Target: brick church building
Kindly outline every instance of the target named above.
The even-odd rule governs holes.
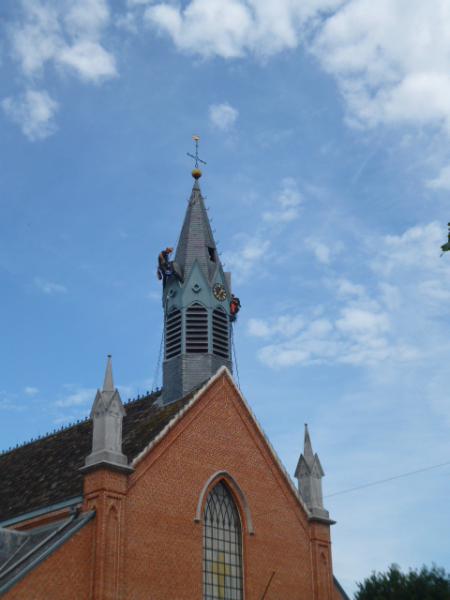
[[[230,274],[223,271],[199,185],[200,170],[193,169],[194,182],[174,260],[163,273],[164,351],[162,390],[123,404],[113,381],[112,362],[108,357],[103,388],[97,392],[89,419],[0,455],[0,596],[6,600],[344,600],[347,596],[333,576],[330,531],[333,522],[323,506],[321,480],[324,474],[317,454],[313,453],[308,428],[295,474],[299,486],[294,485],[232,377],[231,340],[234,316],[229,304],[232,299]]]

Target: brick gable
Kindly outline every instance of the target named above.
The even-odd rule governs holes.
[[[293,600],[313,597],[313,585],[308,516],[272,453],[253,418],[227,375],[223,372],[193,403],[178,422],[135,464],[136,471],[130,478],[126,509],[125,596],[145,600],[148,590],[152,589],[152,600],[171,598],[178,600],[202,598],[202,523],[194,522],[198,500],[205,483],[214,472],[223,471],[230,473],[248,499],[255,535],[249,534],[240,497],[234,494],[244,521],[244,565],[246,598],[260,598],[271,575],[275,571],[267,599],[286,598]]]

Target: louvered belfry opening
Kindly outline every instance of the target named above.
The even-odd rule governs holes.
[[[212,319],[213,335],[212,334],[213,342],[213,353],[227,359],[229,358],[229,325],[228,316],[224,310],[220,308],[218,308],[213,311]]]
[[[187,308],[186,313],[186,328],[185,333],[186,353],[208,353],[208,312],[205,307],[198,303],[194,303]]]
[[[165,358],[169,359],[181,354],[182,336],[182,315],[180,309],[172,309],[166,318],[165,347]]]

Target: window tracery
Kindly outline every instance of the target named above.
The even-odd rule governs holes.
[[[242,553],[242,530],[240,518],[234,499],[225,484],[221,481],[212,489],[206,501],[204,517],[203,552],[203,600],[243,600]]]

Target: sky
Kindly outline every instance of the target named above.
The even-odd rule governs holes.
[[[434,563],[450,570],[449,530],[450,464],[348,493],[342,491],[450,461],[450,405],[447,362],[450,357],[450,256],[439,256],[450,218],[450,4],[445,0],[205,0],[3,0],[0,12],[0,293],[0,448],[5,449],[87,416],[102,378],[107,354],[112,353],[116,381],[124,401],[161,384],[161,372],[157,370],[162,328],[161,289],[155,275],[157,254],[163,247],[176,244],[192,185],[192,134],[200,135],[200,156],[207,162],[201,182],[220,253],[243,305],[234,333],[240,387],[291,475],[295,471],[306,421],[326,474],[323,482],[326,507],[337,523],[332,529],[334,571],[349,593],[370,573],[395,563],[406,569]]]

